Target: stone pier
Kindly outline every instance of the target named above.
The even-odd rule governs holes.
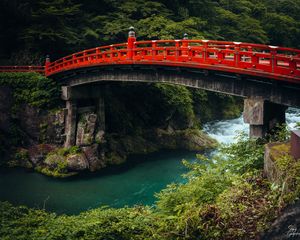
[[[66,112],[67,110],[65,125],[65,134],[66,138],[64,146],[67,147],[69,147],[75,145],[76,141],[76,134],[77,116],[77,105],[76,100],[67,100],[66,103]]]
[[[76,145],[85,145],[88,143],[84,139],[88,139],[89,145],[96,141],[98,142],[102,140],[105,132],[105,107],[103,94],[104,94],[102,90],[96,93],[94,92],[90,94],[85,91],[83,95],[82,89],[78,90],[78,89],[67,86],[62,86],[62,99],[66,101],[66,109],[65,132],[65,136],[66,138],[64,146],[68,147]],[[79,116],[86,112],[88,115],[87,122],[82,126],[80,124],[79,131],[77,130],[78,126],[78,116]],[[94,101],[94,106],[78,107],[81,100],[85,99],[90,99]]]
[[[244,112],[243,116],[244,118],[244,122],[250,124],[250,137],[256,137],[258,138],[263,137],[273,129],[277,124],[281,124],[285,123],[285,112],[287,107],[282,105],[269,102],[261,98],[249,98],[244,100]]]

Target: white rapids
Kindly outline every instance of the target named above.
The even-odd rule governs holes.
[[[233,143],[236,141],[236,137],[238,133],[244,133],[249,134],[249,124],[245,124],[241,115],[239,118],[228,120],[213,121],[205,124],[203,127],[204,132],[205,132],[210,136],[217,140],[218,142],[227,144],[229,143]],[[296,128],[296,123],[300,121],[300,109],[293,108],[289,108],[286,112],[286,122],[288,126],[291,130]]]

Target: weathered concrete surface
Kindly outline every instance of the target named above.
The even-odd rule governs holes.
[[[245,99],[244,102],[244,112],[243,114],[244,122],[249,124],[252,125],[263,125],[264,123],[264,106],[265,101],[262,99],[257,99],[251,98],[253,99]]]
[[[65,124],[65,134],[66,138],[65,143],[65,147],[69,147],[75,145],[76,141],[76,130],[77,112],[77,103],[74,99],[73,101],[69,100],[67,101],[66,102],[66,110],[67,112]]]
[[[278,123],[280,124],[285,122],[285,114],[286,106],[291,106],[300,107],[300,86],[295,84],[284,82],[274,81],[271,79],[213,71],[173,67],[133,65],[129,66],[120,66],[116,66],[88,68],[65,72],[61,74],[54,76],[66,85],[62,87],[62,99],[69,101],[91,98],[98,99],[98,111],[102,108],[103,85],[100,83],[113,81],[126,82],[150,82],[154,83],[159,82],[175,84],[238,96],[246,97],[244,116],[245,122],[250,124],[250,135],[256,137],[262,137],[267,133]],[[70,140],[72,135],[70,131],[65,134],[70,137],[66,142],[66,146],[70,146],[74,140]],[[101,125],[105,126],[105,121],[103,115],[96,113],[101,121]]]
[[[244,122],[250,124],[250,137],[263,137],[273,129],[279,124],[285,123],[285,111],[287,107],[285,106],[269,102],[261,98],[252,98],[244,100],[244,110],[243,112]]]
[[[186,68],[154,66],[143,66],[139,65],[125,66],[116,65],[118,66],[86,68],[75,71],[66,72],[63,74],[58,74],[54,77],[65,84],[69,89],[63,88],[63,99],[97,98],[101,93],[102,86],[98,84],[105,81],[134,82],[162,82],[182,85],[190,87],[239,96],[247,98],[259,97],[270,102],[288,106],[300,106],[300,86],[294,84],[275,81],[265,78],[260,78],[244,75],[239,75],[222,72],[190,69]]]
[[[291,155],[296,159],[300,159],[300,130],[295,130],[291,132]]]

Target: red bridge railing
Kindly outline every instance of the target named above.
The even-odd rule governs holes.
[[[218,41],[198,40],[168,40],[146,41],[130,41],[129,39],[128,43],[118,44],[85,50],[65,57],[46,65],[45,74],[49,76],[65,71],[80,68],[104,65],[125,64],[138,64],[161,65],[207,69],[217,70],[259,76],[270,77],[274,79],[291,81],[300,83],[300,50],[296,49],[256,44],[233,42]]]
[[[65,71],[88,67],[109,65],[136,64],[159,65],[195,68],[236,73],[271,78],[273,79],[300,83],[300,50],[296,49],[258,44],[207,40],[190,40],[186,39],[180,40],[164,40],[142,41],[136,41],[135,34],[131,30],[127,43],[117,44],[89,49],[69,55],[51,63],[46,60],[45,69],[45,76],[51,76]],[[39,66],[35,67],[0,67],[0,71],[32,71],[43,72],[44,68]]]

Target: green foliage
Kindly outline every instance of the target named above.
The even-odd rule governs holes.
[[[166,84],[155,84],[155,86],[163,96],[168,106],[168,107],[173,108],[181,115],[186,115],[190,116],[193,115],[193,110],[192,105],[193,101],[191,95],[191,94],[187,88],[183,86],[172,85]]]
[[[70,155],[72,154],[76,154],[81,152],[81,149],[77,146],[72,146],[67,148],[65,147],[56,149],[56,150],[48,154],[50,154],[50,155],[55,153],[56,154],[60,155],[61,156],[68,156],[70,153]]]
[[[235,173],[242,174],[251,170],[256,169],[260,169],[263,167],[264,155],[264,147],[261,140],[252,139],[248,139],[248,136],[244,135],[245,134],[241,134],[237,136],[237,142],[230,145],[221,147],[219,155],[225,156],[231,160],[225,163],[227,169]],[[219,162],[215,163],[219,165]]]
[[[25,103],[30,105],[44,110],[49,109],[56,107],[59,102],[60,93],[60,89],[58,84],[54,81],[39,74],[35,73],[0,73],[0,86],[6,86],[10,87],[13,91],[14,103],[14,110],[16,111]]]
[[[32,164],[29,159],[29,154],[28,150],[22,148],[18,148],[20,149],[17,149],[12,159],[11,159],[7,162],[7,166],[12,167],[19,167],[32,168]]]
[[[257,239],[260,233],[266,230],[285,204],[296,199],[300,192],[300,184],[298,174],[300,170],[300,162],[290,159],[281,160],[282,169],[285,173],[284,184],[290,188],[280,187],[272,185],[264,178],[261,170],[263,142],[247,140],[240,135],[240,142],[232,145],[221,147],[220,154],[209,159],[199,155],[199,162],[183,162],[190,170],[186,177],[186,184],[171,184],[164,190],[157,194],[158,199],[155,208],[139,206],[128,208],[113,209],[104,207],[84,212],[76,216],[56,215],[40,210],[29,209],[25,207],[15,207],[5,202],[0,203],[0,239],[45,239],[49,240],[64,239],[80,240],[103,239],[189,239]],[[285,147],[280,147],[276,150],[286,151]],[[66,155],[66,150],[61,152]]]
[[[69,148],[58,148],[51,152],[46,155],[45,162],[44,160],[45,165],[41,165],[36,167],[35,170],[49,176],[61,178],[72,176],[78,173],[74,172],[68,172],[68,164],[67,159],[68,155],[81,154],[81,149],[77,146],[73,146]]]
[[[264,43],[274,45],[281,45],[300,48],[300,28],[300,0],[283,0],[279,1],[261,0],[252,1],[248,0],[237,0],[231,1],[227,0],[215,1],[210,0],[200,1],[191,0],[185,1],[177,0],[173,1],[167,0],[148,1],[138,0],[91,0],[87,1],[77,0],[52,0],[48,1],[26,0],[0,1],[0,9],[4,9],[0,15],[0,21],[3,23],[0,28],[0,39],[5,47],[0,49],[0,58],[4,63],[15,64],[41,64],[45,55],[49,54],[55,58],[61,57],[72,52],[97,46],[114,43],[126,42],[128,27],[132,25],[136,27],[138,39],[180,39],[186,31],[190,38],[200,38]]]
[[[203,90],[197,89],[191,89],[192,96],[193,102],[193,106],[195,114],[200,120],[201,124],[206,122],[221,119],[227,119],[236,118],[240,116],[242,112],[243,108],[243,103],[242,99],[237,97],[216,93],[208,92]]]

